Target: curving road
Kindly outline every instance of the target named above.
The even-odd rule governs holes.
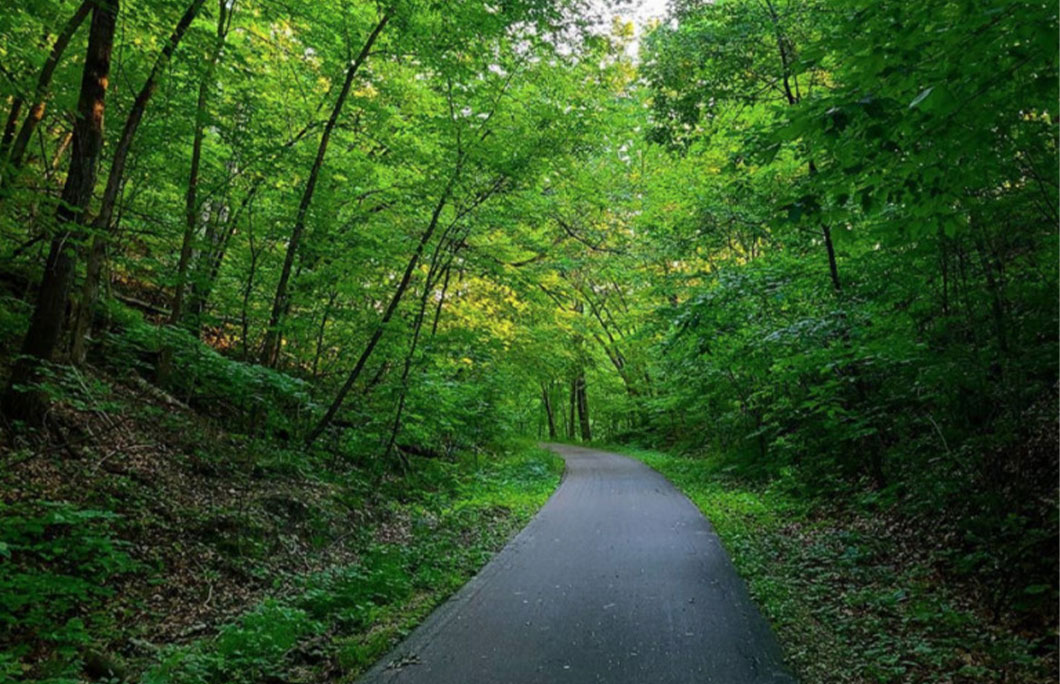
[[[716,682],[720,684],[795,682],[782,664],[780,651],[767,623],[758,612],[710,526],[696,508],[662,476],[639,462],[616,454],[565,445],[547,445],[565,458],[568,467],[562,484],[530,524],[474,578],[359,681],[363,684],[547,684],[558,683],[663,684]]]

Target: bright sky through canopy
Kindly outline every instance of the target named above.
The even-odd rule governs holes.
[[[628,21],[633,21],[635,28],[634,38],[630,46],[631,53],[635,56],[639,48],[639,42],[646,28],[652,20],[662,20],[667,14],[667,0],[621,0],[617,2],[606,0],[600,3],[604,6],[604,15],[611,18],[616,16]]]

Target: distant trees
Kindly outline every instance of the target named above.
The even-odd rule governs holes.
[[[93,0],[84,0],[60,30],[40,71],[30,106],[20,127],[17,122],[26,101],[19,93],[13,97],[0,146],[0,161],[6,161],[0,173],[0,189],[7,185],[11,174],[17,173],[22,165],[31,137],[44,116],[54,73],[71,39],[93,9]]]

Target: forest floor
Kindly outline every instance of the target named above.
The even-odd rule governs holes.
[[[59,403],[51,419],[61,435],[44,444],[6,442],[0,453],[0,682],[140,681],[145,683],[350,681],[466,580],[535,513],[557,485],[563,464],[556,456],[525,443],[502,453],[452,459],[414,459],[405,476],[336,458],[324,461],[278,443],[226,432],[157,389],[87,372],[77,399]]]
[[[944,550],[932,533],[879,506],[867,494],[858,506],[840,507],[795,496],[781,486],[753,486],[732,477],[718,461],[617,446],[615,450],[639,459],[666,476],[696,504],[712,524],[755,599],[776,630],[789,663],[801,681],[818,683],[865,682],[1044,683],[1057,681],[1056,627],[1027,622],[1011,611],[993,608],[980,588],[945,575],[941,568]]]

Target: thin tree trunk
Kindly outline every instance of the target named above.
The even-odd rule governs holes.
[[[421,296],[418,312],[414,322],[413,338],[405,358],[401,380],[400,396],[389,439],[384,452],[385,457],[389,458],[400,432],[402,424],[403,411],[407,400],[408,386],[408,380],[415,354],[421,334],[423,323],[425,319],[429,296],[435,285],[441,269],[447,273],[452,262],[460,248],[459,239],[446,240],[453,227],[452,223],[448,228],[444,231],[434,251]],[[453,248],[444,266],[439,266],[439,255],[448,240]],[[432,326],[432,336],[435,331]]]
[[[243,356],[243,362],[248,361],[250,356],[248,339],[249,333],[248,311],[250,298],[256,273],[258,259],[261,248],[255,248],[253,232],[253,214],[252,209],[248,214],[247,232],[249,245],[250,258],[249,271],[242,298],[241,317]]]
[[[15,96],[10,109],[8,117],[5,122],[2,138],[0,138],[0,163],[4,164],[3,175],[7,176],[7,169],[6,164],[8,155],[18,124],[18,120],[25,102],[24,98],[20,96]]]
[[[196,337],[200,336],[203,324],[203,318],[223,263],[232,236],[237,226],[234,221],[230,221],[222,235],[215,237],[213,249],[206,255],[205,264],[206,272],[199,275],[201,282],[197,280],[192,283],[190,295],[186,309],[186,326]]]
[[[567,434],[569,440],[574,440],[576,432],[576,425],[575,418],[578,395],[577,390],[577,380],[572,380],[570,384],[569,415],[569,419],[567,425]]]
[[[201,333],[202,318],[218,278],[231,239],[238,227],[240,219],[244,212],[249,213],[257,193],[263,184],[263,175],[253,185],[241,202],[235,214],[227,219],[224,231],[218,236],[216,230],[208,231],[206,242],[209,247],[205,257],[200,256],[197,262],[198,273],[190,282],[191,287],[184,317],[186,328],[198,337]]]
[[[567,436],[568,440],[570,438],[571,432],[566,411],[562,410],[562,399],[557,406],[557,413],[561,420],[562,420],[561,433]]]
[[[770,15],[771,22],[773,26],[778,49],[782,72],[782,81],[785,97],[790,105],[796,104],[799,99],[796,94],[792,91],[790,80],[791,76],[791,57],[788,53],[788,47],[786,44],[786,39],[780,27],[779,18],[774,6],[770,0],[765,0],[766,7]]]
[[[441,313],[449,285],[450,279],[451,269],[448,265],[445,270],[444,280],[442,288],[436,307],[432,325],[431,334],[433,337],[437,332]]]
[[[204,0],[192,0],[168,40],[136,98],[128,115],[120,138],[116,146],[99,212],[93,225],[94,233],[86,267],[86,274],[72,340],[72,359],[75,364],[82,364],[87,351],[87,339],[90,333],[99,287],[99,275],[105,258],[108,238],[112,228],[113,215],[124,179],[124,171],[133,140],[141,122],[148,103],[156,90],[162,72],[166,67],[178,45],[203,4]]]
[[[73,137],[73,130],[66,132],[65,134],[57,146],[49,166],[53,174],[58,169],[64,156],[72,141]]]
[[[834,290],[839,293],[842,289],[838,269],[835,251],[830,228],[824,221],[819,222],[827,255],[830,275]],[[808,161],[808,171],[811,176],[816,175],[818,171],[813,158]]]
[[[1,184],[20,168],[24,160],[24,156],[32,135],[45,113],[51,81],[60,60],[72,37],[95,5],[92,0],[84,0],[59,33],[40,72],[34,95],[34,100],[10,149],[10,158]],[[7,129],[5,129],[5,145],[0,151],[0,160],[8,153]],[[17,117],[13,107],[12,114]]]
[[[320,325],[318,329],[315,352],[312,367],[312,375],[315,380],[318,376],[319,364],[322,355],[324,336],[328,319],[332,308],[338,295],[338,290],[332,290],[327,303],[323,312]]]
[[[841,292],[841,286],[835,252],[830,229],[827,224],[821,222],[821,228],[827,254],[830,273],[833,286],[836,292]]]
[[[215,42],[208,61],[206,71],[200,82],[196,107],[191,163],[188,183],[185,196],[185,227],[178,264],[177,277],[171,308],[170,325],[176,325],[180,323],[182,315],[183,300],[187,276],[197,226],[198,208],[197,194],[205,127],[207,101],[210,89],[213,84],[215,69],[228,32],[229,20],[227,0],[219,0]]]
[[[332,420],[360,375],[368,359],[374,350],[396,310],[407,288],[425,247],[435,232],[442,212],[448,202],[450,194],[462,167],[462,157],[457,161],[457,168],[436,205],[429,223],[406,267],[403,276],[384,313],[369,339],[349,376],[323,417],[308,434],[305,441],[308,446],[323,432]]]
[[[1008,350],[1008,345],[1006,333],[1005,314],[1005,307],[1002,297],[1002,289],[994,273],[994,268],[990,261],[988,254],[988,249],[981,230],[973,224],[974,243],[980,259],[980,263],[991,299],[991,313],[1000,352],[1004,355]]]
[[[552,407],[549,394],[548,384],[542,383],[542,393],[543,405],[547,418],[549,437],[550,440],[555,440],[557,436],[556,426]]]
[[[771,0],[764,0],[773,27],[781,65],[783,91],[788,104],[792,106],[798,104],[801,98],[797,90],[793,92],[791,86],[792,64],[794,55],[790,54],[791,45],[781,28],[779,16]],[[838,292],[842,290],[830,227],[821,221],[822,236],[826,249],[833,288]],[[809,162],[809,170],[811,175],[816,174],[817,170],[812,158]]]
[[[426,310],[428,295],[433,284],[429,277],[424,286],[423,294],[414,324],[413,338],[403,364],[403,370],[400,382],[400,388],[399,399],[387,444],[384,451],[384,456],[388,459],[395,445],[402,426],[403,411],[407,400],[408,388],[408,380],[421,332]]]
[[[206,222],[202,243],[203,247],[194,265],[195,274],[190,283],[185,283],[185,291],[189,290],[186,305],[182,304],[182,317],[185,328],[198,337],[201,333],[202,323],[202,315],[205,310],[206,301],[212,288],[215,271],[214,264],[217,263],[218,270],[223,258],[227,241],[235,226],[226,201],[218,203],[215,210],[211,210],[210,215]],[[223,222],[224,226],[218,226]]]
[[[938,232],[939,256],[939,263],[941,279],[941,309],[943,316],[949,316],[950,310],[949,263],[947,244],[947,239],[943,230],[940,228]]]
[[[8,417],[39,424],[48,408],[48,399],[42,392],[25,387],[37,380],[40,364],[53,358],[61,335],[67,301],[76,263],[75,243],[85,235],[81,225],[96,182],[103,140],[103,117],[119,0],[98,0],[94,7],[78,102],[71,161],[56,216],[58,231],[52,242],[30,326],[21,348],[22,357],[16,362],[3,402]]]
[[[262,351],[261,362],[264,366],[274,367],[278,357],[282,334],[281,327],[284,314],[288,309],[288,290],[291,273],[305,227],[308,212],[333,130],[336,125],[358,70],[366,60],[372,47],[388,21],[390,16],[388,11],[381,18],[369,36],[356,58],[348,67],[343,85],[323,132],[300,202],[279,279]]]
[[[585,376],[582,372],[578,377],[575,384],[576,389],[579,423],[581,440],[584,442],[591,442],[591,433],[588,402],[587,397]]]

